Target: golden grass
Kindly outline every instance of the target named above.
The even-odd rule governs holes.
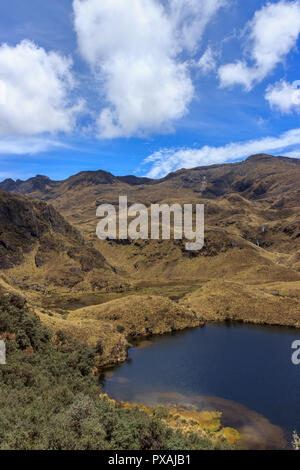
[[[54,331],[61,330],[93,346],[100,340],[104,350],[98,366],[108,366],[120,363],[126,360],[129,344],[126,338],[141,336],[146,336],[154,334],[163,334],[182,329],[199,326],[200,322],[196,315],[191,310],[163,297],[153,296],[130,296],[98,305],[84,308],[62,314],[51,312],[45,313],[44,309],[34,309],[43,322]]]
[[[282,325],[300,327],[300,282],[288,282],[260,284],[255,286],[245,284],[240,282],[224,281],[217,280],[204,284],[201,288],[188,295],[181,300],[182,305],[188,306],[209,321],[238,321],[249,322],[259,324]]]
[[[104,304],[92,306],[76,310],[70,313],[68,317],[68,321],[88,321],[97,324],[98,321],[107,322],[117,328],[122,329],[126,335],[139,336],[146,336],[150,334],[162,334],[191,327],[195,327],[199,326],[199,319],[191,310],[172,301],[167,298],[159,296],[147,296],[136,295],[125,297],[108,302]]]

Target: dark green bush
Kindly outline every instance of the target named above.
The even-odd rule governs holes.
[[[97,340],[99,341],[97,342],[95,350],[97,354],[102,355],[103,353],[103,347],[102,342],[101,340]]]
[[[121,325],[117,325],[117,327],[116,328],[119,333],[123,333],[125,331],[125,327]]]

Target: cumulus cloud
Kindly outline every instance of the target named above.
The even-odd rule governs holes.
[[[290,1],[281,0],[277,3],[269,3],[260,10],[255,13],[254,17],[248,24],[244,33],[248,36],[247,49],[245,52],[249,52],[251,64],[250,66],[246,60],[240,60],[234,63],[224,65],[219,68],[219,74],[220,82],[222,87],[227,87],[239,84],[249,91],[255,83],[261,82],[264,78],[270,74],[273,70],[286,56],[295,46],[300,33],[300,0]]]
[[[213,49],[209,46],[201,57],[198,61],[197,66],[201,71],[204,75],[208,74],[213,71],[216,70],[217,66],[216,59],[216,53],[212,50]]]
[[[71,71],[72,61],[55,52],[47,52],[30,41],[25,40],[14,47],[3,43],[0,47],[0,136],[25,135],[34,135],[46,132],[70,132],[74,126],[76,116],[82,107],[82,102],[78,101],[75,105],[70,104],[69,92],[74,88],[75,82]]]
[[[271,108],[276,109],[284,113],[289,113],[293,111],[300,112],[300,87],[299,89],[300,82],[295,82],[291,83],[284,80],[282,80],[272,85],[269,85],[266,92],[265,97],[270,104]]]
[[[166,1],[150,0],[73,0],[74,18],[80,52],[90,66],[99,82],[99,90],[108,105],[100,112],[97,122],[99,136],[103,138],[127,137],[146,134],[153,131],[168,131],[174,121],[184,116],[193,97],[194,89],[187,63],[180,57],[183,50],[191,55],[195,54],[207,24],[224,4],[225,0],[170,0]]]
[[[216,164],[237,161],[250,155],[269,152],[277,154],[286,151],[291,155],[292,150],[291,147],[300,146],[300,127],[282,134],[278,137],[268,137],[260,139],[243,142],[235,142],[224,146],[218,147],[205,146],[199,149],[190,148],[168,149],[163,149],[151,155],[144,160],[144,164],[150,165],[150,169],[147,174],[148,177],[156,178],[160,178],[173,171],[183,168],[193,168],[198,166]]]

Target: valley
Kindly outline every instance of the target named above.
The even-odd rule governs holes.
[[[83,172],[60,182],[39,176],[24,182],[7,180],[0,184],[0,287],[6,295],[21,299],[29,314],[38,319],[54,338],[71,338],[94,351],[94,375],[125,363],[131,347],[142,339],[162,338],[179,331],[200,331],[210,324],[233,326],[238,324],[275,325],[293,328],[296,335],[300,324],[300,165],[298,160],[266,155],[257,155],[239,163],[176,171],[159,181],[134,177],[116,177],[106,172]],[[183,240],[99,240],[95,234],[97,224],[96,207],[103,203],[118,204],[118,195],[127,195],[129,203],[205,204],[205,245],[200,252],[186,252]],[[240,435],[245,434],[248,425],[245,417],[245,429],[235,425],[234,420],[218,424],[212,432],[205,424],[197,438],[208,439],[210,445],[238,445],[273,448],[282,448],[287,445],[281,430],[262,419],[262,428],[275,432],[275,442],[265,444],[256,434],[243,444]],[[191,430],[174,427],[172,413],[179,413],[184,424],[184,408],[176,411],[167,403],[162,403],[171,417],[163,423],[184,435]],[[189,417],[191,423],[200,419],[204,404]],[[130,400],[117,394],[116,398],[130,411]],[[223,411],[222,401],[216,401],[211,412]],[[152,411],[140,403],[142,413],[152,416]],[[15,338],[10,332],[2,330],[1,338]],[[22,353],[32,355],[31,346],[26,346]],[[105,390],[113,394],[106,382]],[[208,424],[214,416],[208,415]],[[112,407],[120,406],[111,402]]]
[[[26,181],[6,180],[0,184],[3,210],[0,215],[2,281],[25,295],[34,310],[51,324],[58,322],[68,328],[76,310],[109,302],[119,314],[118,299],[134,303],[141,296],[158,296],[175,301],[185,310],[194,312],[201,321],[237,321],[300,327],[300,224],[299,201],[300,164],[298,160],[267,155],[255,155],[242,162],[177,171],[160,180],[132,176],[116,177],[103,171],[82,172],[63,181],[53,181],[41,175]],[[142,203],[148,206],[152,203],[200,203],[205,205],[205,246],[200,252],[186,252],[183,240],[118,240],[100,241],[95,232],[97,223],[96,206],[105,203],[118,204],[118,195],[127,195],[129,203]]]

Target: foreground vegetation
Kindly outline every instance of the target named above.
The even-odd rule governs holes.
[[[184,433],[170,428],[164,421],[164,413],[153,410],[151,414],[147,413],[136,407],[131,408],[115,403],[104,397],[100,397],[95,364],[101,349],[100,344],[94,350],[61,332],[54,335],[41,323],[39,318],[29,312],[24,299],[0,289],[0,338],[5,339],[7,348],[7,365],[0,366],[0,449],[100,449],[118,450],[177,449],[226,449],[231,446],[223,439],[206,437],[192,432]]]

